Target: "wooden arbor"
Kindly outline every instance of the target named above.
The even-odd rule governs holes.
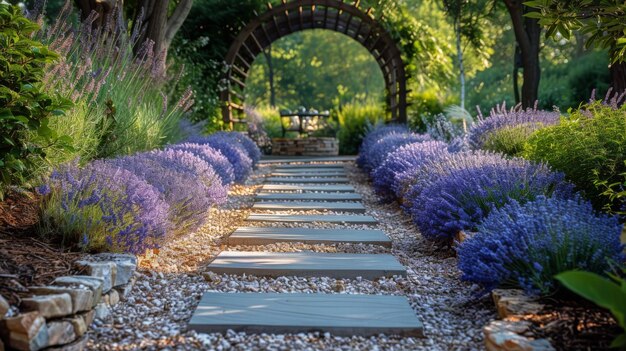
[[[273,7],[268,3],[268,11],[258,16],[245,26],[231,46],[226,57],[227,69],[225,73],[224,86],[220,96],[223,104],[222,110],[224,122],[229,124],[245,122],[243,107],[245,83],[254,60],[262,51],[278,39],[296,32],[309,29],[327,29],[347,35],[363,45],[374,57],[383,73],[387,94],[387,103],[394,122],[406,123],[407,95],[405,69],[398,46],[391,36],[371,15],[371,10],[363,11],[359,8],[359,0],[356,0],[353,4],[345,3],[341,0],[296,0],[288,2],[284,0],[280,6]]]

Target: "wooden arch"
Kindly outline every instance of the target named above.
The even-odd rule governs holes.
[[[262,51],[278,39],[299,31],[311,29],[327,29],[347,35],[361,44],[373,55],[383,74],[386,86],[387,102],[393,122],[406,123],[407,94],[405,70],[400,49],[389,33],[371,16],[371,8],[363,12],[359,7],[359,0],[351,4],[338,0],[296,0],[288,2],[284,0],[281,5],[273,7],[268,3],[268,11],[258,16],[245,26],[231,46],[226,57],[227,68],[223,82],[225,85],[221,93],[223,120],[228,124],[245,122],[243,107],[245,83],[254,60]]]

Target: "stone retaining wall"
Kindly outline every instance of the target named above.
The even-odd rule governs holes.
[[[112,319],[111,307],[126,298],[134,285],[137,260],[135,256],[123,254],[99,254],[91,256],[86,260],[75,262],[75,268],[79,275],[57,277],[49,286],[28,287],[31,297],[23,299],[17,309],[11,308],[6,300],[0,295],[0,351],[5,349],[24,350],[53,350],[76,351],[84,350],[87,340],[86,334],[93,321],[109,323]]]
[[[272,155],[283,156],[337,156],[339,152],[339,143],[336,138],[326,137],[309,137],[305,138],[292,139],[284,138],[276,138],[272,139]]]

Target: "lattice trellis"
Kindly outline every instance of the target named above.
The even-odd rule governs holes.
[[[254,59],[266,48],[278,39],[299,31],[311,29],[327,29],[347,35],[363,45],[374,57],[383,73],[386,87],[387,104],[394,122],[406,123],[406,74],[399,47],[388,32],[372,17],[370,9],[364,11],[359,8],[359,0],[352,3],[345,3],[340,0],[302,0],[287,2],[283,1],[281,5],[273,7],[268,3],[268,11],[256,17],[244,27],[230,47],[225,60],[228,68],[225,74],[226,87],[221,93],[223,120],[228,124],[245,122],[243,108],[245,83]]]

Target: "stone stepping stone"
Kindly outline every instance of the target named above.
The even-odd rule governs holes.
[[[284,164],[276,165],[275,168],[278,169],[326,169],[330,168],[335,169],[344,169],[346,165],[342,164],[312,164],[309,163],[305,164]]]
[[[293,174],[310,173],[345,173],[345,169],[343,168],[277,168],[272,170],[273,172],[277,172]]]
[[[277,293],[239,293],[205,292],[190,321],[188,328],[200,333],[225,333],[230,329],[239,332],[259,334],[264,333],[273,334],[320,332],[329,332],[337,336],[376,336],[381,333],[406,337],[423,337],[423,326],[405,297],[388,295]]]
[[[360,201],[362,198],[360,194],[354,193],[259,193],[256,197],[256,201],[288,200],[291,201]]]
[[[251,213],[246,219],[246,221],[273,222],[307,223],[317,222],[334,223],[357,224],[378,224],[377,220],[368,215],[301,215],[279,214],[267,214]]]
[[[290,210],[324,210],[340,212],[365,213],[366,209],[361,203],[331,202],[297,202],[275,201],[270,202],[257,202],[252,207],[253,210],[283,211]]]
[[[313,183],[347,183],[349,182],[348,178],[342,177],[330,177],[326,178],[312,177],[304,177],[301,176],[297,177],[270,177],[266,178],[266,182],[273,183],[298,183],[302,184]]]
[[[392,254],[362,254],[340,253],[296,252],[224,251],[223,251],[207,266],[208,270],[218,274],[250,275],[274,277],[285,276],[312,277],[324,277],[352,279],[359,277],[371,280],[379,278],[383,276],[390,277],[395,275],[400,276],[406,276],[406,270]]]
[[[297,177],[308,178],[306,177],[312,178],[343,177],[347,176],[345,172],[320,173],[321,172],[301,173],[278,172],[275,172],[270,175],[273,177]]]
[[[262,188],[263,191],[302,191],[325,192],[349,192],[354,193],[355,191],[354,187],[350,185],[301,185],[279,184],[265,184]]]
[[[250,227],[240,227],[228,239],[228,245],[265,245],[284,242],[300,242],[308,244],[326,244],[349,243],[363,243],[391,247],[391,241],[381,230],[329,229],[295,228]]]

